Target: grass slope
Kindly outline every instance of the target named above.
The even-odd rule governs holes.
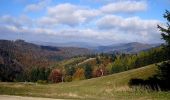
[[[66,83],[54,84],[48,84],[44,85],[40,84],[16,83],[3,83],[5,82],[0,83],[0,94],[16,95],[29,96],[43,97],[56,98],[75,99],[96,100],[137,100],[135,99],[142,100],[169,100],[170,98],[170,92],[166,92],[158,91],[160,92],[146,90],[141,88],[135,89],[130,88],[128,85],[129,80],[132,78],[138,78],[145,79],[155,74],[157,67],[154,65],[150,65],[144,67],[119,73],[111,75],[98,78],[95,78],[87,80],[70,82]]]
[[[65,66],[68,65],[75,64],[76,62],[76,64],[81,62],[87,59],[84,57],[79,57],[77,58],[72,58],[68,60],[64,60],[59,63],[59,65]]]

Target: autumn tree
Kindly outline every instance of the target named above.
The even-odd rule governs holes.
[[[101,65],[96,69],[94,70],[93,75],[95,77],[101,77],[102,76],[107,75],[107,71],[105,66]]]
[[[85,79],[84,70],[83,68],[78,68],[74,74],[73,76],[73,80],[81,80]]]
[[[49,80],[54,83],[57,83],[62,82],[62,74],[60,70],[59,69],[56,69],[52,70],[52,71],[49,76]]]

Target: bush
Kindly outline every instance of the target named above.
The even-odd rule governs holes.
[[[130,87],[131,86],[135,85],[146,86],[153,90],[160,90],[160,89],[164,91],[169,91],[170,89],[170,84],[169,86],[170,82],[170,61],[166,62],[164,62],[160,65],[158,65],[158,69],[159,69],[157,74],[153,76],[148,78],[148,79],[145,80],[141,79],[131,79],[129,83]]]
[[[158,73],[160,73],[158,75],[159,79],[164,80],[168,82],[170,81],[170,61],[166,62],[164,62],[160,65],[158,65],[158,69],[159,69]]]
[[[71,82],[72,80],[72,76],[68,75],[70,76],[66,76],[64,79],[65,82]]]

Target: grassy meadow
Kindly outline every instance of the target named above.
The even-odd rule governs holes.
[[[11,83],[1,82],[0,85],[0,94],[11,95],[30,96],[37,97],[41,97],[70,99],[95,100],[137,100],[135,99],[142,100],[169,100],[170,98],[170,92],[157,91],[153,91],[146,88],[148,87],[141,88],[143,87],[136,87],[130,88],[128,84],[129,80],[133,78],[137,78],[146,79],[156,73],[157,68],[154,64],[152,65],[151,65],[140,68],[127,71],[111,75],[87,80],[68,82],[56,84],[47,84],[27,83]]]

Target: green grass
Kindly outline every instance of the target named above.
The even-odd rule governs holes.
[[[71,64],[75,65],[87,59],[85,58],[87,57],[76,57],[78,58],[74,58],[63,60],[54,64],[53,67],[61,68],[61,67],[69,65],[73,65]]]
[[[33,83],[35,84],[31,84],[25,83],[27,84],[21,83],[6,83],[4,82],[0,83],[0,94],[16,95],[29,96],[42,97],[57,98],[74,99],[95,100],[137,100],[135,99],[142,100],[170,100],[170,92],[157,91],[146,90],[148,89],[138,87],[137,88],[130,88],[128,85],[129,80],[132,78],[138,78],[145,79],[155,74],[157,69],[158,68],[154,65],[150,65],[144,67],[119,73],[111,75],[98,78],[88,79],[90,80],[75,81],[66,83],[52,84],[48,84],[44,85],[40,84]]]
[[[77,62],[80,62],[86,59],[85,57],[80,57],[76,58],[72,58],[68,60],[64,60],[60,62],[60,65],[64,66],[67,65]]]

